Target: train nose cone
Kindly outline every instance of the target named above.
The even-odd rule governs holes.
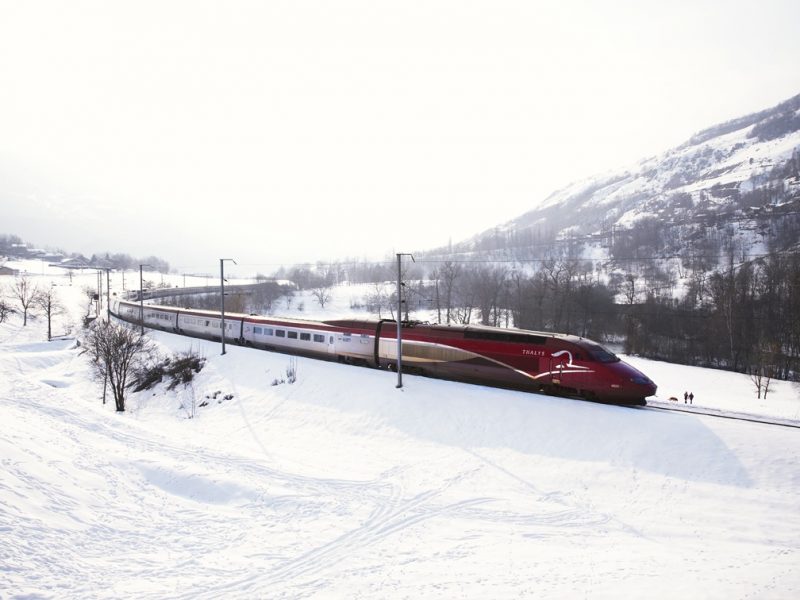
[[[632,383],[633,383],[640,387],[643,391],[643,396],[650,396],[655,395],[657,388],[656,384],[646,376],[642,375],[631,378]]]
[[[640,390],[642,396],[645,397],[655,395],[657,389],[657,385],[645,375],[627,363],[621,362],[618,364],[620,372],[625,380]]]

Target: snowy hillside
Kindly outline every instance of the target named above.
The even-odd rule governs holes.
[[[721,235],[734,236],[738,251],[750,254],[789,248],[800,242],[800,230],[796,216],[800,210],[800,95],[773,108],[707,129],[680,146],[630,166],[575,182],[541,200],[532,199],[533,209],[516,219],[478,235],[452,249],[459,251],[499,251],[519,258],[552,254],[554,245],[583,243],[587,246],[585,256],[600,259],[679,255],[683,257],[699,251],[690,244],[693,238]],[[640,223],[654,218],[664,233],[662,241],[649,240],[649,249],[639,256],[626,238],[637,236]],[[640,236],[649,236],[645,229]]]
[[[72,338],[46,343],[41,318],[23,329],[14,316],[0,327],[0,596],[4,598],[607,598],[638,597],[791,598],[800,594],[800,429],[616,407],[407,376],[400,391],[391,373],[300,358],[297,383],[271,385],[286,372],[287,356],[234,347],[220,357],[219,345],[161,333],[152,335],[166,352],[193,347],[209,360],[192,385],[175,393],[160,389],[131,396],[128,412],[120,414],[100,402],[101,388],[89,380],[87,363]],[[768,401],[757,405],[746,376],[656,363],[635,363],[658,381],[660,399],[692,388],[699,404],[799,417],[800,389],[782,381]],[[59,289],[77,317],[84,309],[78,281]],[[334,316],[347,309],[349,291],[340,287],[329,308],[307,316]]]

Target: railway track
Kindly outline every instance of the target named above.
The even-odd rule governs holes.
[[[736,420],[746,421],[784,427],[796,428],[800,429],[800,421],[756,415],[731,411],[724,411],[705,407],[689,406],[678,406],[649,401],[646,407],[634,407],[640,409],[691,414]]]

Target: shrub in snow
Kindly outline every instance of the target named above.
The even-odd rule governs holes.
[[[180,384],[187,386],[193,379],[195,374],[199,373],[205,365],[206,358],[200,356],[191,350],[177,355],[166,367],[166,375],[171,379],[167,389],[172,390]]]
[[[169,358],[162,361],[152,364],[141,365],[133,375],[133,380],[130,387],[136,392],[150,389],[163,380],[165,368],[169,361]]]
[[[167,390],[173,390],[179,385],[188,385],[193,379],[195,374],[200,372],[205,364],[207,359],[190,350],[186,352],[177,354],[170,358],[166,358],[158,362],[141,366],[134,375],[131,386],[135,392],[150,389],[167,378],[169,382],[167,386]]]
[[[286,383],[293,384],[297,379],[297,357],[290,357],[289,362],[286,368],[286,378],[276,378],[272,380],[271,386],[277,386]]]
[[[0,298],[0,323],[4,322],[7,317],[11,314],[13,314],[17,311],[8,303],[4,299]]]
[[[219,389],[211,394],[205,394],[205,400],[199,404],[199,407],[204,407],[209,405],[211,401],[216,400],[218,404],[221,404],[222,402],[232,400],[235,396],[232,394],[226,394],[220,399],[217,397],[222,393]]]

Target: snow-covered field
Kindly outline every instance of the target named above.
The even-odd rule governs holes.
[[[216,344],[159,333],[152,335],[167,352],[193,347],[209,359],[192,385],[176,394],[160,389],[131,396],[125,414],[100,403],[101,388],[89,379],[87,362],[71,338],[47,343],[41,318],[24,328],[16,317],[0,326],[0,598],[800,598],[800,429],[682,414],[622,408],[407,376],[400,391],[391,373],[299,358],[297,383],[271,384],[285,375],[287,356],[229,346],[224,357]],[[693,390],[696,405],[798,419],[800,393],[795,385],[777,381],[767,400],[758,402],[746,376],[629,358],[659,384],[659,401]],[[305,317],[334,316],[348,307],[351,291],[343,287],[323,312],[306,302]],[[77,320],[83,308],[77,281],[59,288]]]

